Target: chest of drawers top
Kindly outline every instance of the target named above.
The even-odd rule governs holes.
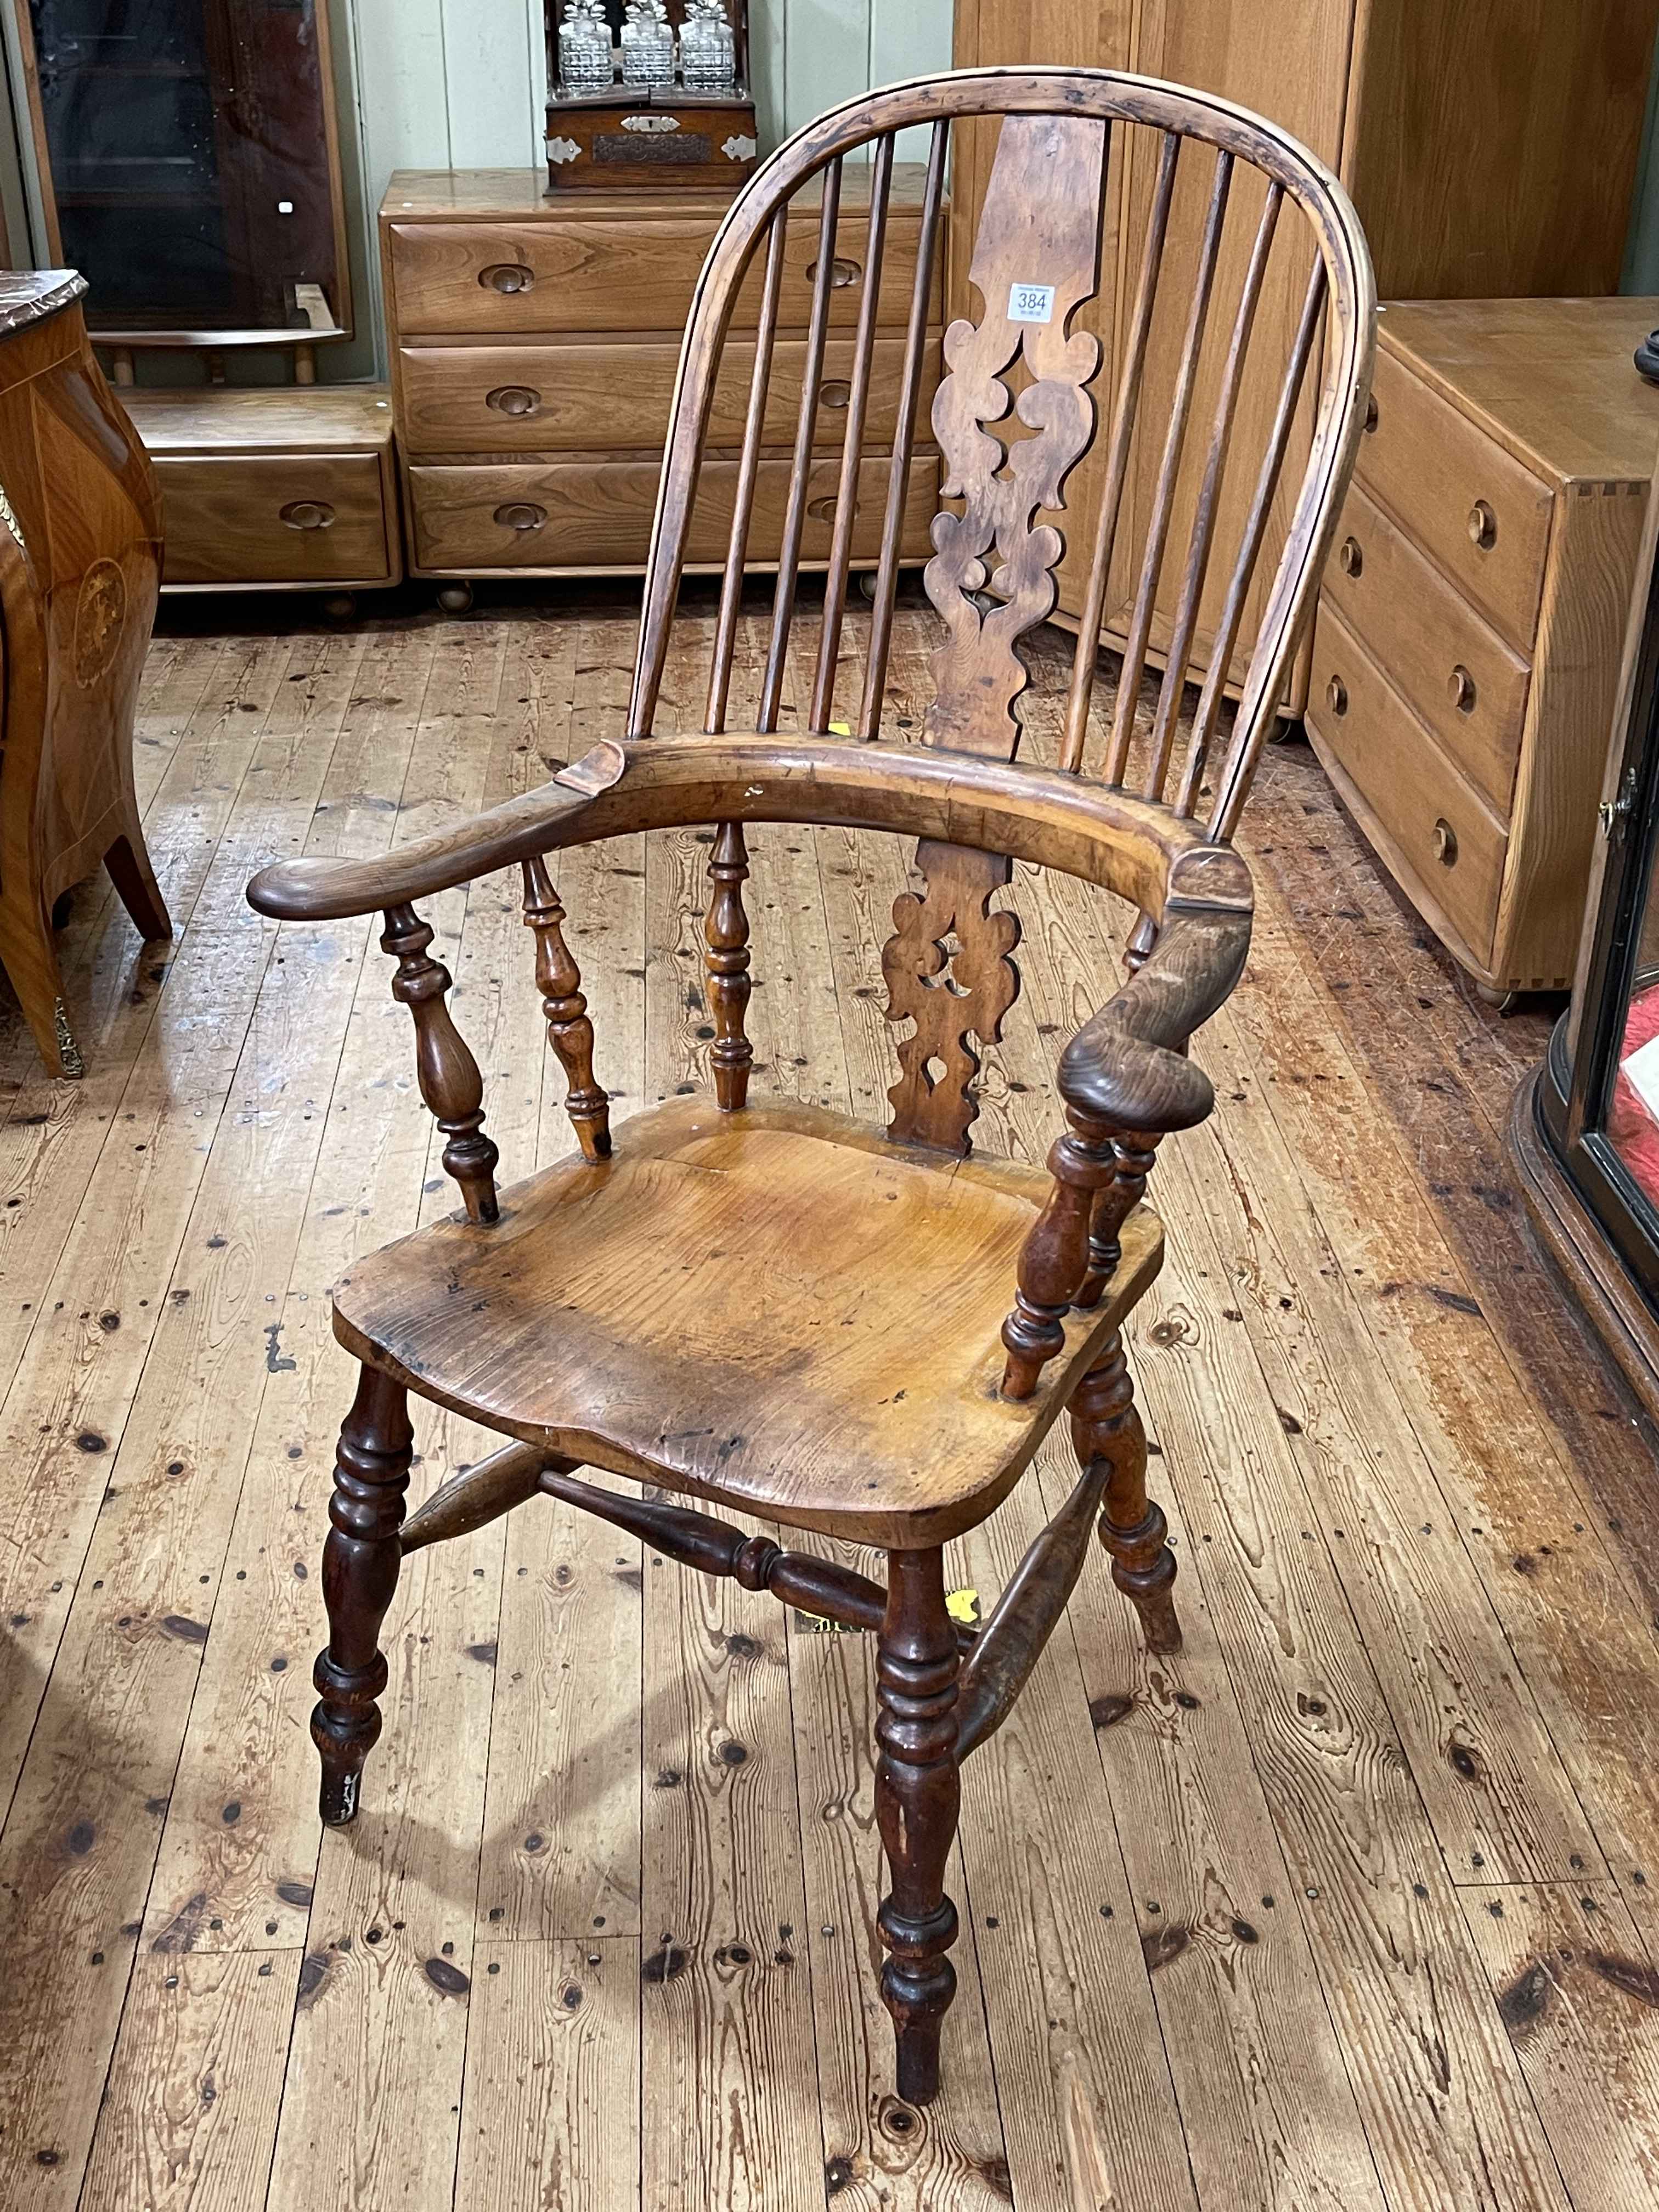
[[[1391,303],[1383,309],[1379,325],[1381,353],[1399,362],[1505,453],[1556,490],[1578,482],[1648,482],[1653,474],[1659,435],[1659,390],[1645,384],[1634,368],[1632,330],[1644,334],[1656,303],[1614,295],[1604,298],[1440,301]]]

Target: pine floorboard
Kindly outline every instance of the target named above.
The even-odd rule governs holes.
[[[1484,1007],[1370,858],[1304,747],[1270,750],[1245,828],[1261,909],[1249,973],[1198,1048],[1221,1102],[1211,1125],[1165,1147],[1152,1183],[1170,1252],[1130,1346],[1182,1572],[1182,1654],[1149,1660],[1097,1556],[1012,1722],[969,1763],[951,1886],[963,1916],[944,2096],[923,2116],[896,2102],[878,1970],[870,1644],[673,1565],[562,1506],[537,1506],[409,1564],[385,1636],[392,1676],[357,1826],[321,1836],[307,1725],[332,1443],[350,1381],[328,1328],[327,1286],[352,1261],[451,1203],[371,923],[276,930],[240,899],[260,860],[302,851],[371,855],[527,786],[621,721],[633,632],[626,594],[597,589],[453,621],[398,611],[347,634],[173,614],[151,651],[137,733],[138,790],[176,940],[141,951],[106,885],[77,891],[62,947],[88,1077],[52,1084],[0,993],[0,2154],[5,2212],[1633,2212],[1659,2200],[1659,1504],[1653,1437],[1530,1246],[1502,1151],[1508,1096],[1543,1049],[1547,1016]],[[908,857],[895,840],[775,827],[751,835],[756,1090],[879,1118],[894,1073],[879,957]],[[708,1075],[699,925],[709,836],[689,830],[568,855],[559,872],[617,1122]],[[514,882],[496,878],[428,902],[508,1179],[568,1149],[561,1082],[547,1061]],[[1125,919],[1083,887],[1018,870],[1024,993],[985,1066],[981,1142],[1035,1159],[1048,1144],[1056,1042],[1111,990]],[[1070,1480],[1057,1438],[997,1518],[951,1551],[952,1579],[988,1606]],[[912,738],[927,696],[931,617],[909,602],[894,640],[891,735]],[[487,1447],[478,1431],[417,1410],[416,1498]],[[696,726],[709,606],[694,586],[663,712]],[[1052,747],[1067,641],[1038,638],[1026,715],[1033,753]],[[732,714],[757,681],[764,635],[740,633]],[[862,609],[854,609],[842,696],[855,692]]]

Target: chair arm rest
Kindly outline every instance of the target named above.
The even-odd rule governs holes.
[[[745,732],[605,741],[533,792],[375,860],[304,860],[278,863],[253,878],[247,896],[257,910],[283,921],[339,919],[412,902],[500,868],[566,848],[636,831],[721,821],[801,822],[899,831],[1055,867],[1122,895],[1160,921],[1167,910],[1248,911],[1252,892],[1243,862],[1164,805],[1050,769],[1000,762],[938,748],[859,745],[838,740]]]
[[[1109,1002],[1086,1024],[1061,1054],[1057,1085],[1067,1104],[1116,1131],[1157,1135],[1194,1126],[1206,1118],[1214,1103],[1210,1079],[1185,1055],[1190,1036],[1224,1002],[1243,971],[1250,938],[1251,915],[1247,911],[1184,911],[1171,906],[1152,954]]]
[[[335,920],[364,915],[413,902],[569,842],[568,826],[622,778],[628,759],[621,746],[604,741],[532,792],[373,860],[314,858],[276,863],[260,871],[247,885],[247,901],[259,913],[287,921]]]

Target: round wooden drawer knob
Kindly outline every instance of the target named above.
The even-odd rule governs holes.
[[[304,532],[325,530],[331,526],[335,520],[335,508],[327,502],[307,500],[290,501],[279,510],[280,520],[289,528]]]
[[[1449,679],[1448,690],[1450,701],[1457,709],[1465,714],[1473,714],[1478,701],[1477,686],[1469,669],[1459,663],[1454,668]]]
[[[493,519],[499,525],[520,532],[527,532],[539,530],[547,520],[546,510],[538,505],[529,502],[507,502],[495,509]]]
[[[837,257],[831,263],[830,281],[832,289],[845,289],[859,282],[863,273],[862,265],[857,262]],[[821,264],[816,259],[809,264],[806,274],[810,281],[816,282]]]
[[[1376,398],[1373,393],[1368,398],[1366,407],[1364,427],[1366,433],[1373,434],[1376,431],[1379,422],[1379,412]]]
[[[1458,842],[1455,831],[1445,819],[1438,818],[1434,825],[1433,841],[1436,857],[1442,865],[1449,868],[1455,865],[1458,856]]]
[[[505,416],[514,418],[527,417],[538,412],[541,405],[541,394],[532,388],[511,386],[495,388],[486,395],[486,405]]]
[[[1476,501],[1469,514],[1468,527],[1470,542],[1480,550],[1489,550],[1496,542],[1498,535],[1498,520],[1493,510],[1486,501]]]
[[[1357,579],[1363,574],[1364,561],[1362,547],[1355,538],[1349,536],[1343,542],[1339,550],[1339,564],[1343,572],[1352,578]]]
[[[825,408],[836,410],[845,410],[850,404],[851,386],[848,381],[835,380],[827,382],[822,386],[821,404]]]
[[[1327,688],[1327,696],[1331,711],[1339,717],[1345,716],[1348,709],[1349,696],[1346,685],[1340,675],[1333,674]]]
[[[527,291],[533,287],[535,281],[534,272],[523,264],[490,264],[479,270],[477,280],[480,286],[504,295]]]

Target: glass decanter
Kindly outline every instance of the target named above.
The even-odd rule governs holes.
[[[611,26],[604,0],[567,0],[564,20],[559,27],[558,74],[562,88],[568,93],[580,94],[608,89],[615,81],[615,67]]]
[[[622,34],[623,82],[629,85],[672,87],[674,82],[674,40],[664,0],[629,0]]]
[[[686,90],[729,95],[736,89],[735,40],[721,0],[688,0],[680,40],[681,69]]]

